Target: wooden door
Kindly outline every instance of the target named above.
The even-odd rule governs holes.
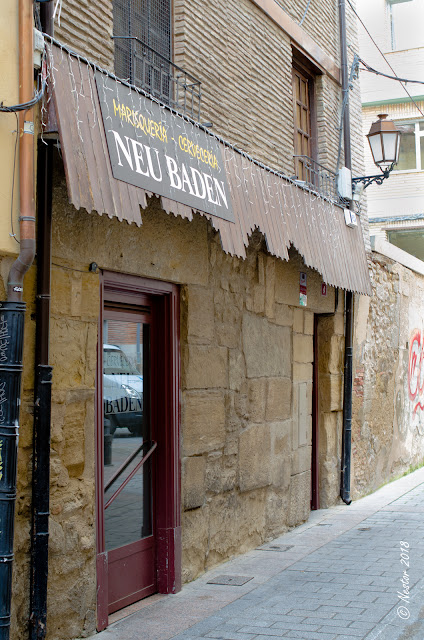
[[[108,272],[102,274],[102,314],[99,326],[96,417],[97,429],[96,450],[97,630],[107,627],[109,614],[153,593],[176,593],[181,587],[180,462],[179,427],[180,413],[179,294],[176,285]]]

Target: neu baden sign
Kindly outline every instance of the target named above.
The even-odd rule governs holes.
[[[97,71],[96,81],[113,176],[122,181],[169,198],[199,210],[229,221],[234,221],[229,190],[221,148],[217,140],[181,117],[115,80]]]

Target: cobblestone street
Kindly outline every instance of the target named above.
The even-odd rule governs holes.
[[[172,596],[154,596],[110,617],[111,626],[99,635],[99,640],[195,640],[268,640],[275,637],[291,640],[423,640],[424,631],[424,468],[383,487],[375,493],[348,506],[339,505],[330,509],[312,512],[308,522],[267,544],[220,566],[184,587],[179,594]],[[234,576],[232,585],[210,584],[211,579],[223,583],[222,576]],[[250,579],[239,587],[233,584],[241,579]]]

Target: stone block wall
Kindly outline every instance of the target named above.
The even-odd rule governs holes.
[[[299,256],[292,251],[290,263],[275,260],[264,252],[260,235],[254,235],[245,262],[222,253],[217,236],[211,237],[209,278],[206,286],[185,286],[182,291],[183,387],[182,435],[183,439],[183,579],[189,580],[218,563],[250,548],[307,519],[310,509],[311,469],[313,349],[314,314],[311,309],[331,312],[334,307],[334,290],[330,291],[327,299],[321,296],[320,275],[308,270],[308,309],[299,308],[299,272],[305,268]],[[330,411],[337,412],[341,409],[339,397],[331,399]],[[341,376],[333,357],[334,378]],[[328,495],[328,503],[334,503],[337,494]],[[323,393],[323,407],[329,402]],[[321,367],[327,372],[328,362]]]
[[[358,497],[373,491],[412,468],[424,463],[424,421],[422,389],[423,300],[424,288],[424,277],[380,254],[373,252],[371,267],[373,294],[371,298],[361,297],[355,301],[355,332],[352,440],[352,496]]]
[[[55,640],[88,635],[95,630],[96,582],[95,553],[95,426],[94,415],[97,330],[100,308],[98,275],[87,270],[93,260],[102,268],[181,284],[183,581],[187,581],[232,556],[246,551],[307,519],[310,510],[313,331],[314,312],[331,312],[334,308],[334,290],[329,287],[327,296],[321,296],[321,276],[306,268],[294,249],[287,264],[266,254],[261,234],[253,235],[245,261],[224,254],[218,237],[206,219],[196,215],[192,222],[164,214],[155,198],[144,212],[142,228],[75,209],[68,203],[63,175],[58,176],[54,189],[51,349],[53,376],[49,598],[48,636]],[[34,267],[25,280],[25,295],[30,302],[27,324],[15,546],[16,558],[14,581],[14,640],[24,635],[28,611],[32,433],[34,323]],[[299,308],[299,271],[307,272],[308,308]],[[10,262],[6,257],[1,264],[4,282]],[[339,409],[337,398],[327,411],[336,415]]]
[[[96,626],[95,600],[96,596],[95,545],[94,414],[97,330],[99,310],[99,278],[80,271],[76,264],[71,268],[65,263],[57,263],[52,266],[52,294],[50,348],[50,362],[53,367],[51,451],[50,470],[51,485],[50,510],[48,627],[50,638],[70,638],[90,634]],[[24,364],[18,459],[18,473],[14,547],[15,559],[14,564],[11,639],[18,640],[26,635],[29,615],[30,561],[34,384],[35,313],[35,290],[36,268],[35,264],[24,278],[24,295],[27,306],[25,321]],[[3,289],[12,260],[3,257],[0,263]]]

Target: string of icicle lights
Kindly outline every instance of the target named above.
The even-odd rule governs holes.
[[[175,118],[175,126],[183,132],[190,124],[196,142],[200,143],[200,131],[221,143],[223,162],[221,170],[235,178],[229,183],[232,201],[245,202],[250,212],[240,223],[243,243],[247,247],[249,235],[260,226],[257,222],[259,216],[269,230],[266,236],[269,252],[287,260],[287,251],[293,239],[307,232],[311,258],[308,263],[308,251],[302,251],[306,264],[315,267],[316,250],[313,246],[313,238],[320,229],[320,243],[326,247],[323,253],[336,262],[339,258],[339,243],[341,230],[339,219],[343,218],[343,211],[332,201],[306,185],[298,185],[294,180],[256,160],[199,124],[117,77],[51,38],[46,37],[47,57],[47,67],[46,76],[48,91],[42,102],[41,116],[43,127],[47,124],[49,103],[55,87],[57,70],[68,75],[75,126],[80,142],[84,145],[84,137],[90,129],[103,126],[99,119],[98,93],[111,91],[105,80],[113,78],[117,99],[123,97],[137,110],[151,116],[151,106],[154,101],[160,107],[161,121],[165,126],[165,110],[171,111]],[[210,219],[213,227],[223,235],[223,222],[213,216],[197,211]],[[223,243],[224,250],[244,258],[239,242],[235,250],[230,243],[225,248]],[[186,206],[184,210],[171,212],[191,219],[194,210]],[[104,80],[95,86],[94,75],[97,71]],[[104,118],[105,128],[112,119],[111,114],[107,113]],[[136,134],[139,139],[142,135],[136,128]]]

